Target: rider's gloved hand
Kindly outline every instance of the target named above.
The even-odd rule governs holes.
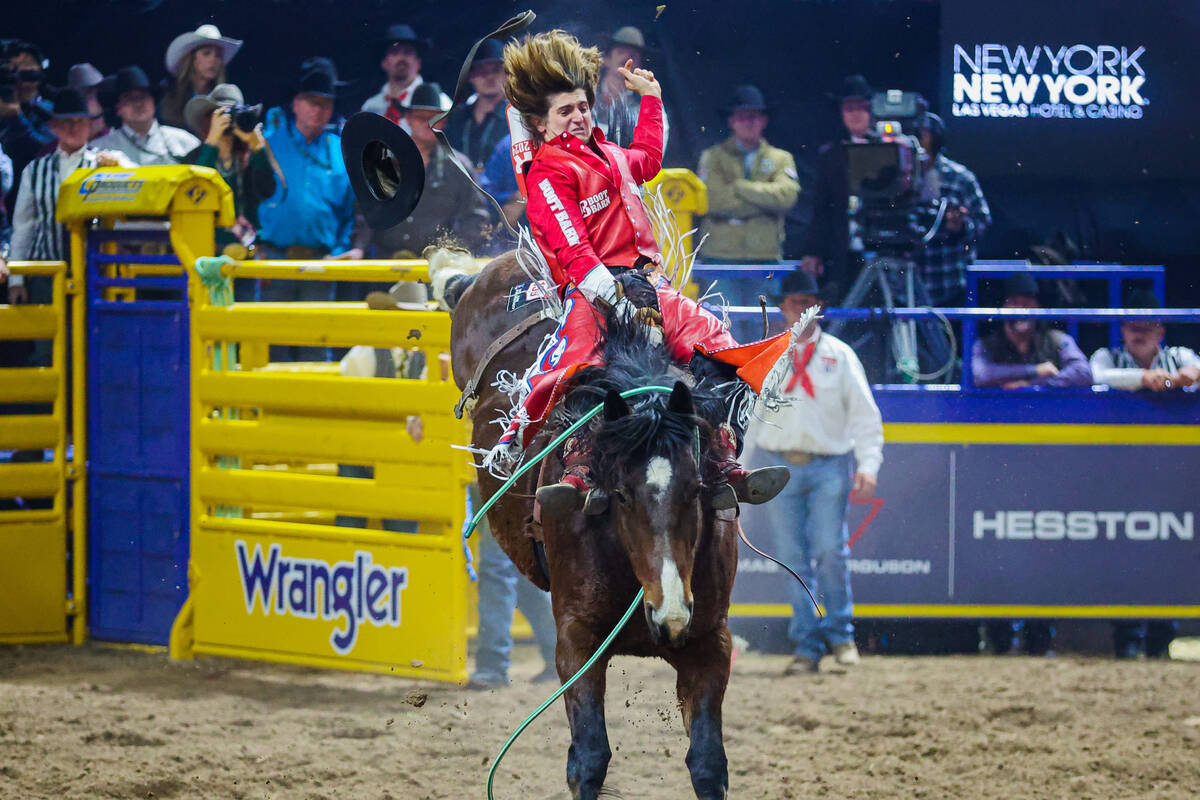
[[[626,322],[633,317],[636,311],[636,306],[620,289],[616,280],[605,265],[599,264],[590,270],[578,286],[592,301],[601,301],[613,309],[618,319]]]

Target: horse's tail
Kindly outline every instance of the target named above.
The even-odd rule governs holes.
[[[428,263],[428,273],[432,288],[432,296],[444,310],[452,312],[458,301],[479,272],[481,268],[469,251],[459,248],[440,245],[432,245],[425,248],[423,255]]]

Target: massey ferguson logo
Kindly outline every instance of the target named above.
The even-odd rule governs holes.
[[[973,535],[975,539],[1067,541],[1126,540],[1143,542],[1177,540],[1194,541],[1194,518],[1192,512],[1179,513],[1154,511],[1035,511],[1024,510],[987,512],[976,510],[973,516]]]
[[[352,562],[344,561],[332,564],[319,560],[282,556],[280,543],[272,543],[264,560],[260,544],[254,544],[252,557],[244,541],[237,540],[235,547],[245,605],[248,614],[253,615],[257,604],[266,617],[273,613],[315,620],[342,620],[342,626],[334,629],[330,637],[331,646],[341,656],[353,651],[361,622],[368,622],[377,627],[399,627],[401,620],[401,593],[407,587],[408,571],[406,567],[385,567],[373,564],[370,552],[357,551]]]

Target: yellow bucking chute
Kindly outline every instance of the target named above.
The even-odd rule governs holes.
[[[194,212],[216,215],[215,223],[219,227],[230,227],[235,220],[233,192],[214,169],[190,165],[171,165],[134,168],[106,167],[75,171],[62,182],[56,213],[57,221],[64,223],[101,217],[140,216],[170,217],[174,214]]]

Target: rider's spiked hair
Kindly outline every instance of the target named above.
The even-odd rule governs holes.
[[[505,94],[510,104],[521,113],[525,124],[534,135],[538,135],[534,118],[545,118],[549,110],[549,99],[552,94],[584,90],[588,103],[593,105],[601,64],[601,55],[596,47],[583,47],[576,37],[562,30],[556,29],[549,32],[526,37],[520,42],[512,41],[505,46],[503,55],[506,74]]]

